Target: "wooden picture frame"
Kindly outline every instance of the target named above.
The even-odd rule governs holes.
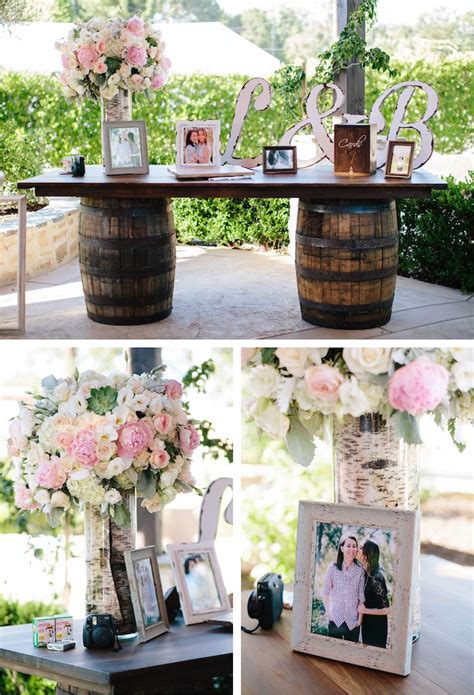
[[[4,196],[0,195],[0,203],[16,203],[18,210],[17,260],[17,321],[14,327],[0,325],[0,335],[24,335],[26,327],[26,239],[27,217],[27,201],[26,196]]]
[[[418,513],[414,511],[395,510],[375,507],[328,504],[300,501],[299,506],[297,548],[291,645],[293,650],[407,676],[411,666],[413,600],[412,593],[415,541],[417,535]],[[350,573],[342,581],[336,562],[340,548],[347,542],[357,546],[361,539],[361,533],[365,541],[370,540],[379,548],[385,571],[377,569],[377,580],[385,584],[385,594],[389,615],[383,623],[377,622],[379,634],[385,629],[384,646],[376,645],[377,641],[370,637],[370,629],[374,629],[373,619],[368,622],[364,631],[364,619],[369,616],[362,616],[362,627],[358,630],[353,624],[353,611],[358,617],[359,602],[354,609],[354,593],[368,597],[367,584],[375,580],[364,571],[362,558],[351,565]],[[349,589],[346,580],[357,585],[357,589]],[[347,623],[340,618],[349,615]]]
[[[268,175],[289,174],[297,174],[297,147],[288,145],[278,145],[276,146],[267,146],[263,147],[262,155],[263,167],[263,173]]]
[[[199,170],[199,168],[210,167],[215,168],[221,166],[220,144],[220,131],[221,127],[220,120],[191,121],[185,120],[180,120],[176,122],[176,165],[177,169],[184,170],[188,169]]]
[[[415,142],[406,140],[388,140],[387,159],[385,169],[385,178],[399,178],[410,179],[412,175],[414,158]]]
[[[131,551],[126,551],[124,555],[131,596],[140,642],[145,642],[158,636],[169,630],[169,622],[161,582],[155,546],[148,546],[144,548]]]
[[[167,546],[171,561],[173,573],[180,598],[182,612],[186,625],[204,622],[214,618],[220,614],[231,610],[230,600],[226,592],[213,542],[201,541],[196,543],[171,544]]]
[[[110,121],[102,123],[102,138],[104,146],[104,166],[106,175],[122,175],[127,174],[132,175],[149,174],[149,168],[146,124],[144,120],[134,121]]]

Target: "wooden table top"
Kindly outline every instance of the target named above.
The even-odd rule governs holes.
[[[82,620],[74,621],[74,633],[77,645],[73,651],[55,652],[42,648],[33,647],[31,625],[0,627],[0,667],[10,668],[17,671],[36,675],[101,693],[121,693],[132,694],[151,683],[177,682],[192,678],[194,674],[220,675],[232,673],[232,634],[221,627],[202,624],[185,626],[182,620],[174,622],[167,633],[145,643],[132,642],[123,644],[122,650],[118,652],[85,649],[82,645]]]
[[[303,695],[463,695],[474,692],[473,607],[473,584],[465,580],[455,580],[450,567],[456,567],[451,563],[426,555],[422,560],[421,608],[422,612],[421,638],[413,646],[411,675],[404,677],[292,651],[290,645],[292,611],[284,610],[281,619],[272,630],[259,630],[251,636],[242,632],[242,695],[259,695],[270,692],[274,695],[285,695],[292,693]],[[254,628],[255,622],[247,617],[248,592],[243,592],[242,609],[242,625]]]
[[[149,175],[122,175],[106,176],[101,165],[88,165],[85,177],[74,177],[60,174],[58,169],[17,183],[20,189],[34,188],[37,196],[61,196],[139,198],[177,197],[194,198],[284,198],[291,197],[315,199],[390,199],[416,197],[429,197],[433,189],[444,189],[448,185],[438,177],[423,169],[414,172],[411,179],[385,179],[383,170],[378,170],[374,175],[348,177],[335,175],[332,166],[327,164],[320,164],[300,170],[294,175],[265,175],[259,170],[250,178],[216,181],[194,180],[178,181],[164,165],[151,165]]]

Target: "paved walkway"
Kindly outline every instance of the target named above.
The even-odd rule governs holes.
[[[372,339],[465,339],[474,337],[474,296],[463,295],[460,291],[405,278],[398,277],[394,309],[391,321],[383,327],[359,331],[345,331],[316,327],[302,320],[299,307],[293,258],[281,253],[186,246],[179,248],[173,312],[165,321],[141,326],[105,326],[90,321],[86,314],[77,260],[27,283],[27,338],[36,339],[312,339]],[[15,296],[13,287],[0,289],[0,324],[6,327],[15,315]]]

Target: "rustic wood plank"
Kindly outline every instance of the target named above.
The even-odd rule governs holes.
[[[311,168],[299,170],[297,175],[266,176],[259,170],[249,179],[230,181],[177,181],[168,171],[165,165],[152,165],[148,175],[105,176],[101,166],[88,165],[85,177],[75,177],[59,174],[59,171],[51,171],[17,183],[20,189],[34,188],[37,195],[60,196],[131,198],[187,197],[192,198],[280,198],[293,197],[317,199],[391,199],[411,197],[429,197],[432,189],[445,189],[447,184],[423,168],[414,172],[411,180],[395,179],[385,179],[382,169],[370,176],[336,177],[330,164],[319,164]]]
[[[85,650],[81,641],[82,621],[75,621],[74,630],[78,644],[76,649],[62,653],[32,647],[31,625],[26,625],[0,628],[0,667],[10,668],[25,673],[33,673],[69,685],[73,685],[101,693],[133,693],[159,683],[161,678],[166,682],[184,683],[192,681],[194,675],[203,678],[232,673],[232,635],[220,627],[212,627],[205,624],[186,626],[179,620],[170,627],[170,632],[146,643],[131,642],[123,645],[121,652]]]

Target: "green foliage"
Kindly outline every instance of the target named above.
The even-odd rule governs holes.
[[[386,72],[392,78],[396,76],[396,71],[390,64],[390,56],[384,51],[378,47],[367,48],[366,40],[358,34],[365,22],[367,29],[374,24],[376,19],[376,10],[377,0],[362,0],[359,6],[350,16],[346,24],[342,30],[337,41],[332,44],[329,49],[319,55],[319,62],[315,70],[314,79],[319,82],[330,82],[342,71],[352,64],[359,64],[364,68],[369,67],[377,71]]]
[[[456,183],[452,177],[448,178],[448,189],[444,191],[434,192],[430,199],[409,199],[398,202],[400,237],[400,272],[407,276],[452,287],[459,287],[465,292],[474,292],[474,277],[472,270],[474,263],[474,246],[472,240],[472,231],[474,227],[474,172],[471,172],[465,181]]]
[[[4,172],[6,182],[3,189],[5,195],[17,193],[16,182],[24,178],[37,175],[42,171],[45,161],[41,153],[37,148],[37,144],[33,133],[26,133],[12,129],[8,130],[2,127],[0,141],[0,171]],[[27,192],[27,196],[29,200],[33,200],[35,195],[31,192]]]
[[[239,246],[245,243],[259,244],[267,248],[280,248],[288,244],[288,229],[289,201],[285,199],[247,199],[243,200],[227,199],[208,199],[204,200],[184,199],[175,199],[174,210],[178,241],[182,243],[188,243],[198,238],[203,239],[209,244]]]
[[[64,612],[64,608],[57,604],[46,604],[39,602],[29,602],[21,604],[17,601],[8,601],[0,596],[0,625],[7,626],[31,623],[33,617],[58,614]],[[55,683],[35,676],[29,676],[6,669],[0,669],[0,694],[5,695],[55,695]]]
[[[215,364],[213,360],[209,359],[199,365],[193,365],[183,377],[183,386],[186,388],[192,385],[199,393],[204,393],[205,389],[206,383],[211,374],[215,374]]]
[[[34,13],[32,5],[21,0],[0,0],[0,25],[28,21],[32,21]]]

